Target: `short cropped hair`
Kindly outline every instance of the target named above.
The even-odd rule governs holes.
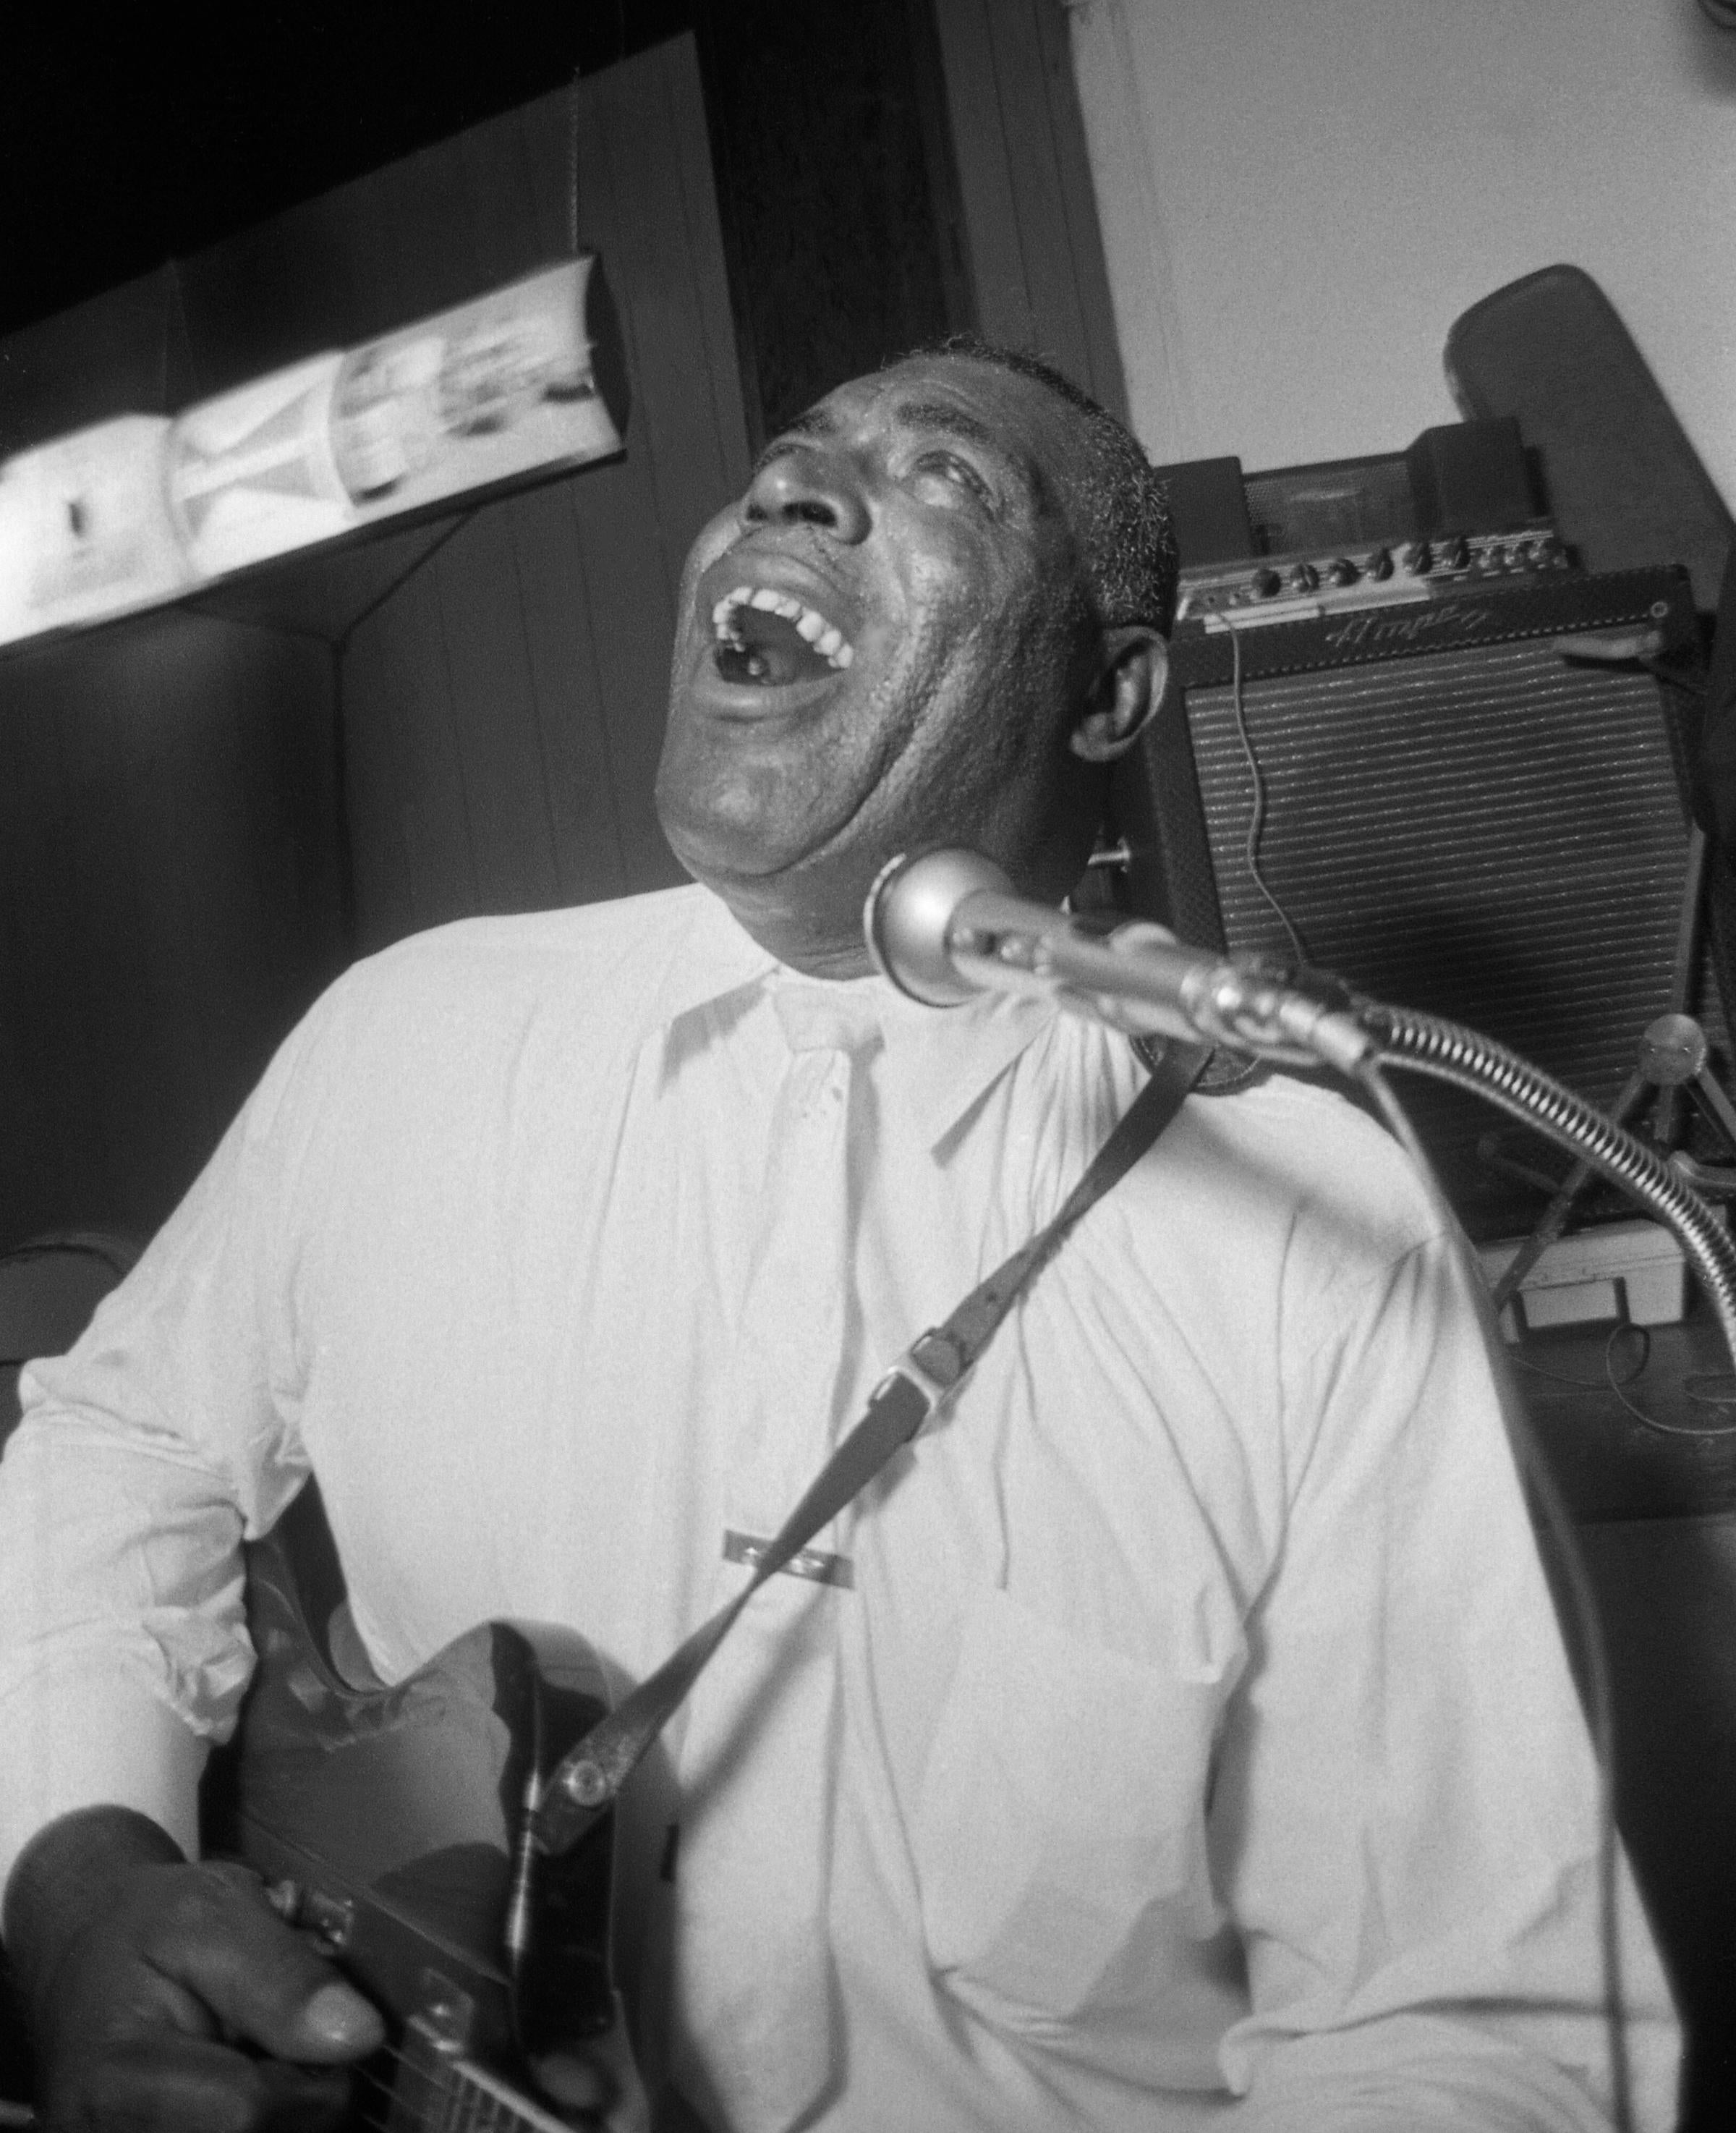
[[[1031,354],[986,341],[974,334],[959,334],[911,351],[914,359],[956,358],[1005,370],[1034,382],[1060,398],[1080,417],[1085,440],[1085,460],[1075,484],[1085,505],[1087,522],[1080,528],[1099,624],[1105,628],[1139,622],[1167,633],[1173,618],[1179,562],[1166,492],[1140,444],[1124,425],[1053,365]]]

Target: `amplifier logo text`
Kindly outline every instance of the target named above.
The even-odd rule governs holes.
[[[1416,648],[1487,634],[1495,628],[1498,619],[1494,609],[1465,602],[1440,605],[1421,605],[1397,611],[1373,610],[1345,615],[1327,624],[1322,633],[1322,642],[1330,650],[1339,652],[1367,652],[1390,648]]]

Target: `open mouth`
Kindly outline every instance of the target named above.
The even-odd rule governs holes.
[[[768,588],[740,585],[723,595],[712,609],[713,660],[717,672],[726,682],[769,689],[826,676],[850,667],[854,649],[840,628],[826,616],[792,595]]]

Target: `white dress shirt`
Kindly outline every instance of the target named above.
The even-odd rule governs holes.
[[[849,1589],[774,1578],[722,1649],[629,1817],[626,1890],[647,2054],[719,2127],[1167,2132],[1219,2121],[1301,2129],[1604,2126],[1609,2102],[1597,1894],[1596,1778],[1521,1499],[1464,1265],[1392,1143],[1349,1104],[1281,1078],[1233,1098],[1191,1100],[1156,1149],[1085,1219],[997,1336],[952,1407],[825,1537],[852,1564]],[[891,1360],[1055,1211],[1142,1078],[1124,1040],[1026,1000],[925,1010],[876,980],[824,987],[779,968],[704,891],[687,888],[613,905],[441,929],[351,970],[292,1034],[192,1192],[71,1355],[26,1372],[27,1416],[0,1470],[0,1865],[45,1818],[97,1798],[137,1805],[189,1842],[201,1742],[225,1732],[249,1672],[236,1552],[317,1471],[370,1654],[395,1679],[484,1617],[538,1616],[578,1625],[623,1682],[641,1678],[748,1573],[722,1553],[724,1533],[772,1534]],[[1677,2034],[1650,1937],[1623,1871],[1620,1915],[1639,2125],[1672,2122]],[[651,1871],[671,1819],[682,1832],[672,1887]]]

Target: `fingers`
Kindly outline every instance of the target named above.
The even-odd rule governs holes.
[[[247,2059],[213,2039],[156,2034],[110,2046],[89,2065],[75,2095],[51,2099],[43,2133],[325,2133],[342,2122],[348,2102],[348,2078],[340,2072],[301,2068]]]
[[[373,2008],[273,1912],[257,1878],[239,1869],[163,1864],[128,1868],[110,1881],[107,1898],[68,1938],[34,2000],[46,2133],[316,2133],[342,2121],[349,2088],[341,2063],[364,2057],[382,2041],[384,2026]]]
[[[384,2026],[377,2011],[272,1911],[256,1878],[241,1870],[210,1866],[181,1872],[141,1952],[166,1984],[194,1995],[226,2035],[245,2040],[278,2058],[337,2065],[366,2056],[384,2041]]]

